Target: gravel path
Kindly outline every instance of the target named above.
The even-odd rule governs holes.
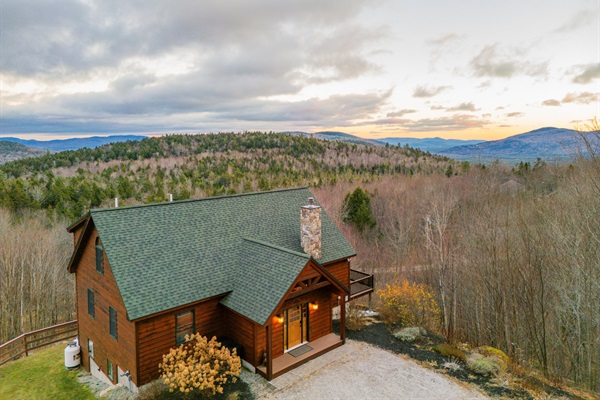
[[[256,398],[281,399],[350,399],[354,400],[367,399],[486,399],[487,397],[474,389],[468,389],[442,375],[427,369],[412,361],[365,343],[347,340],[346,344],[268,383],[253,379],[252,374],[245,374],[242,378],[251,385]]]

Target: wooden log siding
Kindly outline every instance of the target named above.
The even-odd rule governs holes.
[[[345,286],[350,289],[350,264],[348,260],[343,260],[332,264],[326,265],[325,268],[334,276]]]
[[[195,305],[182,308],[137,322],[139,359],[138,368],[139,381],[141,385],[159,377],[159,370],[158,366],[162,361],[162,356],[168,353],[170,349],[176,347],[176,315],[191,310],[195,310],[195,325],[196,331],[210,340],[214,336],[221,337],[224,333],[223,313],[225,309],[219,305],[220,298],[214,298]]]
[[[224,308],[225,331],[224,335],[232,339],[244,347],[244,359],[254,366],[261,362],[262,353],[259,355],[255,346],[258,328],[259,326],[253,321],[231,310]]]
[[[343,260],[338,262],[325,266],[328,271],[333,275],[343,284],[348,288],[350,288],[350,262],[347,260]],[[338,294],[333,293],[330,300],[332,307],[338,306]]]
[[[76,292],[78,307],[77,313],[79,324],[79,338],[82,351],[81,361],[84,368],[89,372],[90,368],[89,359],[88,338],[94,343],[94,361],[106,375],[107,359],[110,359],[113,364],[113,381],[117,383],[117,365],[124,371],[130,371],[133,382],[139,386],[139,382],[136,369],[136,345],[135,324],[127,319],[127,314],[108,261],[106,256],[103,257],[104,275],[96,272],[96,256],[95,241],[97,234],[95,227],[83,249],[83,253],[76,270]],[[118,341],[109,335],[109,306],[116,310],[118,321]],[[87,303],[87,289],[94,290],[95,319],[88,314]]]

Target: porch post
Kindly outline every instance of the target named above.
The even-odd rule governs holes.
[[[345,322],[346,310],[346,296],[342,294],[341,298],[340,309],[340,337],[343,343],[345,344],[346,332]]]
[[[266,330],[267,352],[267,379],[268,381],[272,380],[273,376],[272,361],[272,328],[270,324],[266,326]]]

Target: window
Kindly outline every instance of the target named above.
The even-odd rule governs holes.
[[[89,357],[93,359],[94,357],[94,345],[92,341],[88,338],[88,351]]]
[[[107,375],[111,382],[114,381],[113,363],[108,359],[107,360]]]
[[[110,329],[110,335],[116,340],[118,339],[117,322],[117,314],[116,310],[111,307],[109,307],[109,311]]]
[[[99,237],[100,236],[96,237],[95,245],[96,253],[96,268],[97,272],[103,275],[104,274],[103,257],[104,259],[102,243]]]
[[[179,345],[185,342],[185,336],[189,334],[190,335],[195,333],[195,314],[194,310],[190,310],[176,315],[176,344]]]
[[[95,309],[94,296],[94,292],[90,289],[88,289],[88,314],[93,318],[95,318]]]

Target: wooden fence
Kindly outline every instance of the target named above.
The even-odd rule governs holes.
[[[19,358],[22,356],[28,356],[31,351],[51,345],[55,343],[76,337],[78,329],[77,321],[75,320],[23,334],[1,345],[0,346],[0,366],[8,362]]]

